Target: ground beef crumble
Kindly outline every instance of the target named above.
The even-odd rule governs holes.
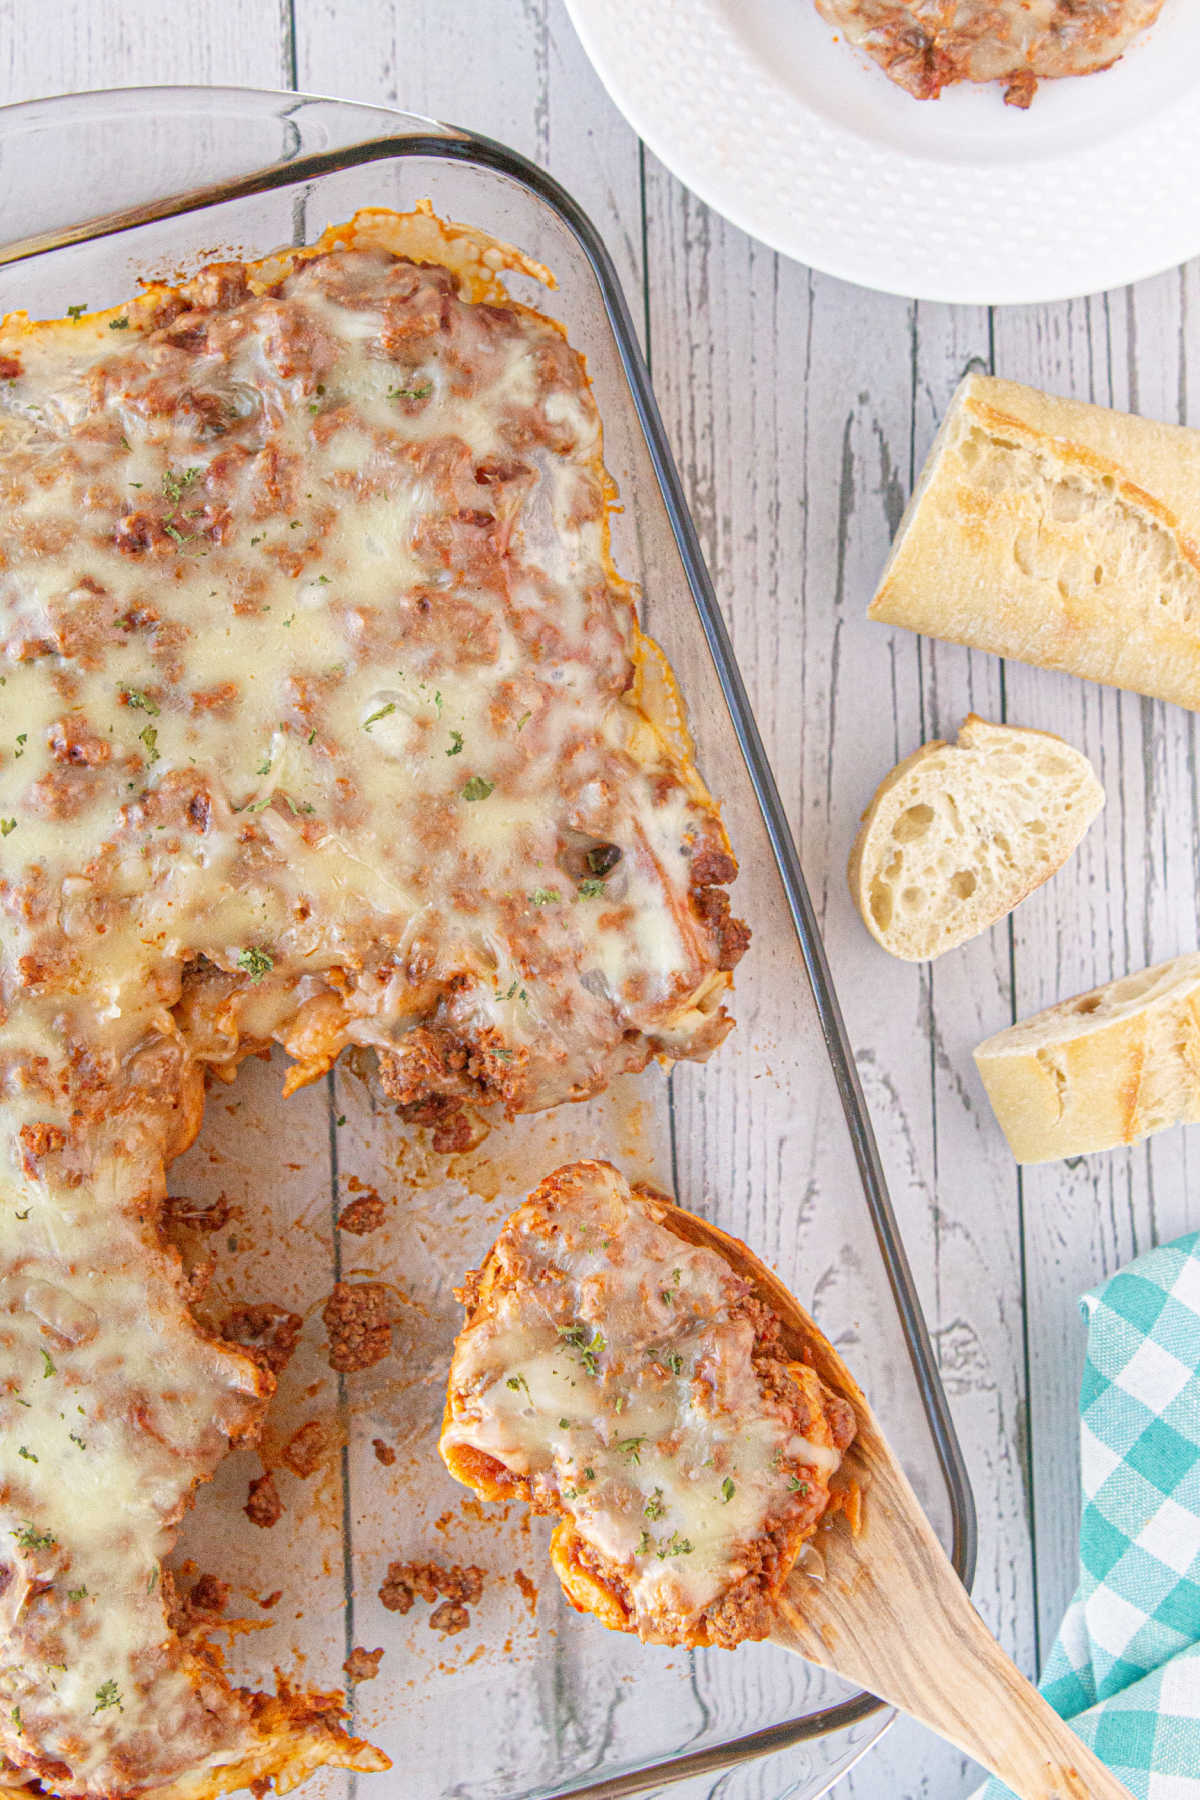
[[[236,1343],[260,1366],[277,1376],[287,1364],[293,1354],[303,1326],[302,1318],[282,1307],[269,1303],[243,1303],[234,1307],[221,1325],[221,1336],[227,1341]]]
[[[357,1235],[365,1235],[377,1229],[383,1224],[386,1213],[384,1202],[377,1193],[371,1192],[356,1198],[341,1210],[338,1220],[339,1229]]]
[[[383,1360],[391,1351],[391,1295],[385,1284],[372,1282],[337,1282],[321,1316],[329,1335],[328,1359],[331,1367],[338,1372],[353,1372],[373,1366]]]
[[[290,1470],[301,1478],[308,1478],[314,1473],[326,1456],[332,1442],[331,1434],[326,1426],[316,1419],[307,1422],[294,1432],[282,1450],[281,1459]]]
[[[389,1565],[385,1579],[379,1591],[379,1598],[387,1610],[407,1615],[418,1596],[431,1605],[440,1595],[445,1597],[429,1616],[429,1627],[451,1636],[470,1627],[470,1615],[467,1608],[480,1600],[483,1591],[484,1571],[475,1565],[452,1565],[447,1568],[433,1562],[394,1562]]]
[[[284,1509],[275,1484],[272,1472],[268,1471],[261,1476],[252,1480],[249,1485],[248,1500],[243,1510],[253,1523],[264,1528],[273,1527],[282,1515]]]
[[[376,1678],[379,1671],[379,1664],[385,1652],[381,1647],[371,1651],[355,1646],[343,1664],[343,1671],[351,1682],[359,1683]]]

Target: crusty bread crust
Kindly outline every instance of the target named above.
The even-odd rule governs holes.
[[[1104,792],[1086,757],[1052,733],[990,723],[971,713],[963,723],[954,746],[935,739],[902,761],[884,778],[865,812],[849,861],[849,886],[867,929],[886,950],[903,960],[924,960],[941,954],[1001,920],[1062,866],[1104,804]]]
[[[1200,711],[1200,432],[1127,415],[982,375],[970,375],[958,389],[904,518],[868,613],[871,618],[1167,700]]]
[[[975,1050],[975,1060],[993,1108],[1018,1162],[1035,1163],[1107,1149],[1139,1140],[1170,1125],[1200,1120],[1200,952],[1194,952],[1110,983],[1059,1004],[988,1039]]]

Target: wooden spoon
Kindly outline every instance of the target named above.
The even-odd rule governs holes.
[[[1010,1661],[979,1617],[852,1375],[836,1351],[774,1273],[743,1244],[700,1218],[662,1200],[668,1226],[684,1240],[713,1249],[749,1282],[782,1322],[787,1353],[807,1356],[826,1384],[852,1404],[859,1428],[842,1468],[859,1482],[863,1497],[861,1530],[853,1536],[843,1516],[818,1536],[826,1574],[819,1580],[803,1574],[803,1555],[778,1602],[779,1622],[770,1641],[861,1686],[904,1711],[974,1758],[1026,1800],[1131,1800],[1129,1792],[1064,1723]]]

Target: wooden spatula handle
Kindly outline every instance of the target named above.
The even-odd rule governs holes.
[[[972,1756],[1025,1800],[1131,1800],[1128,1791],[1061,1720],[1003,1652],[975,1610],[891,1454],[875,1457],[869,1425],[859,1449],[872,1466],[866,1498],[867,1528],[856,1541],[840,1519],[833,1528],[839,1540],[827,1558],[829,1572],[822,1581],[794,1573],[781,1605],[774,1641],[836,1671],[905,1711]]]

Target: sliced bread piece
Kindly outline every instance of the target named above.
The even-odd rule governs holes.
[[[1104,792],[1086,756],[1052,734],[988,722],[973,714],[964,721],[954,746],[935,739],[904,760],[884,779],[866,811],[849,861],[849,888],[869,931],[886,950],[905,961],[930,959],[976,935],[1006,915],[1064,863],[1104,804]]]
[[[1200,431],[1136,417],[974,373],[959,384],[901,524],[868,614],[873,619],[1200,709]]]
[[[1200,953],[1193,952],[1115,981],[1058,1004],[989,1038],[975,1050],[975,1060],[993,1108],[1018,1163],[1035,1163],[1099,1151],[1135,1142],[1170,1125],[1200,1120]]]

